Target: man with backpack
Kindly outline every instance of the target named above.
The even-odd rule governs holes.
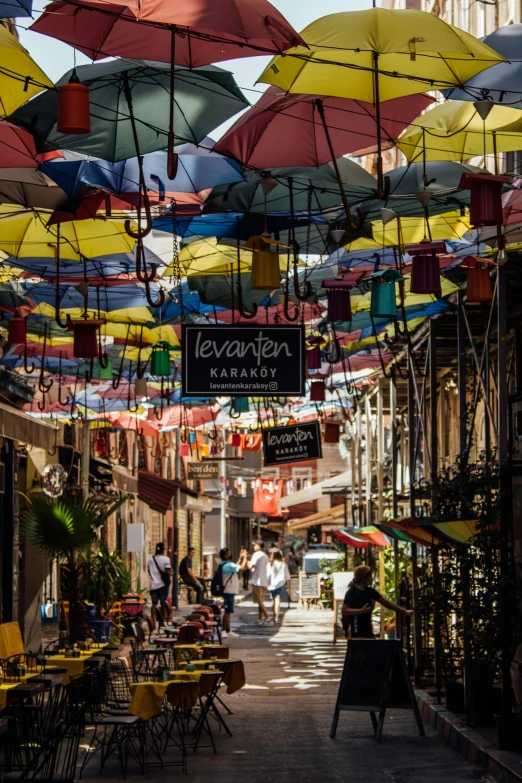
[[[231,616],[234,612],[235,606],[235,597],[239,590],[239,582],[238,573],[243,569],[240,565],[233,562],[231,552],[227,547],[220,550],[221,562],[217,569],[212,581],[211,588],[212,595],[216,597],[222,597],[224,602],[224,614],[222,623],[223,635],[224,638],[235,638],[239,635],[230,630]]]
[[[169,614],[169,609],[166,602],[168,597],[168,591],[171,581],[171,575],[172,571],[170,558],[165,555],[165,546],[163,542],[156,544],[155,553],[148,561],[149,588],[152,604],[152,612],[156,611],[160,626],[164,626],[164,620],[168,618]],[[156,607],[160,603],[161,610]]]

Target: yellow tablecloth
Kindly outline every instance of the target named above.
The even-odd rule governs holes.
[[[196,672],[202,670],[208,669],[211,664],[213,668],[221,669],[224,673],[223,681],[227,686],[227,693],[231,694],[244,687],[246,681],[244,665],[242,661],[238,659],[219,659],[213,660],[209,659],[200,661],[192,661]],[[186,662],[179,665],[182,672],[185,668]]]
[[[20,683],[2,683],[0,686],[0,709],[5,709],[7,702],[7,691],[17,686]]]
[[[24,647],[19,626],[17,622],[6,623],[0,624],[0,658],[4,659],[24,653]]]
[[[129,707],[129,712],[143,720],[147,720],[161,713],[163,706],[165,693],[170,681],[189,681],[198,682],[201,676],[201,671],[198,672],[171,672],[169,676],[169,681],[163,682],[146,682],[134,683],[130,685],[130,690],[132,698]]]
[[[64,655],[54,655],[47,658],[46,663],[47,668],[59,667],[60,668],[67,668],[67,674],[63,674],[63,684],[66,685],[70,682],[70,675],[76,675],[84,673],[84,661],[92,655],[88,655],[84,655],[78,658],[67,657]]]

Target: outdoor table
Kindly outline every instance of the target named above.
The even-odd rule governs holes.
[[[20,676],[20,680],[13,682],[2,682],[0,685],[0,710],[5,708],[7,704],[8,696],[9,691],[10,691],[25,683],[29,679],[31,675]]]
[[[242,660],[238,659],[207,659],[199,661],[193,661],[195,672],[203,670],[208,670],[210,666],[221,669],[224,672],[223,681],[227,687],[227,694],[232,694],[244,687],[246,681],[244,665]],[[184,670],[187,663],[181,663],[179,669]]]
[[[66,672],[63,676],[63,686],[69,683],[71,675],[76,675],[83,674],[86,664],[88,669],[94,666],[99,666],[100,662],[99,658],[93,657],[91,653],[84,652],[78,657],[68,657],[64,655],[55,655],[47,657],[46,663],[46,667],[56,667],[65,668]]]
[[[130,686],[130,691],[132,698],[129,707],[129,712],[143,720],[147,720],[162,713],[165,693],[170,681],[189,681],[198,682],[201,676],[202,672],[194,672],[171,672],[169,675],[169,680],[164,682],[154,682],[150,681],[146,682],[132,683]]]
[[[44,692],[44,685],[24,682],[17,682],[15,683],[2,683],[0,686],[0,709],[4,709],[10,701],[24,701],[30,699]]]

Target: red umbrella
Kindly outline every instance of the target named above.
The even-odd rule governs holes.
[[[213,415],[210,406],[186,408],[181,405],[174,405],[164,409],[160,419],[157,423],[157,426],[164,427],[178,427],[187,426],[193,428],[206,424],[213,421]],[[155,412],[151,409],[148,414],[148,419],[156,422]]]
[[[28,132],[8,122],[0,120],[0,168],[36,168],[38,164],[36,150],[33,136]]]
[[[215,152],[234,157],[238,160],[255,168],[266,169],[282,166],[319,166],[346,154],[366,154],[377,150],[377,126],[374,106],[357,100],[296,94],[282,94],[280,89],[271,85],[254,107],[242,115],[214,147]],[[433,102],[433,98],[423,93],[387,101],[381,105],[381,130],[384,148],[392,147],[400,133],[423,111]]]
[[[266,0],[173,0],[167,3],[156,0],[134,0],[113,4],[100,0],[59,2],[50,3],[31,29],[69,43],[95,60],[109,55],[145,59],[176,64],[192,68],[226,60],[256,55],[260,53],[280,53],[291,47],[306,44],[278,10]]]

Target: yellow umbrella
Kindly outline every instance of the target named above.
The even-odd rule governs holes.
[[[493,105],[484,121],[471,101],[448,101],[435,107],[416,119],[414,123],[404,131],[397,142],[397,146],[406,156],[409,161],[422,160],[425,156],[428,161],[463,161],[478,155],[520,150],[522,146],[522,110],[498,105]]]
[[[360,238],[344,246],[348,252],[372,249],[378,252],[385,246],[390,247],[407,244],[416,244],[423,241],[426,235],[426,225],[423,217],[401,217],[400,224],[401,229],[399,242],[397,221],[393,221],[384,225],[381,220],[372,222],[373,240]],[[433,240],[442,240],[459,239],[470,230],[469,216],[462,217],[459,210],[434,216],[430,216],[429,221],[431,236]]]
[[[325,95],[356,99],[372,103],[418,93],[429,90],[463,84],[474,75],[489,67],[505,60],[502,56],[473,36],[424,11],[374,8],[363,11],[351,11],[329,15],[316,20],[300,33],[310,48],[298,47],[287,50],[284,55],[274,57],[259,80],[282,88],[286,92]],[[378,83],[373,77],[378,67]]]
[[[225,275],[230,274],[231,266],[237,275],[237,248],[220,243],[217,237],[212,237],[193,242],[183,248],[179,254],[179,262],[185,274],[189,276],[207,274]],[[240,248],[240,270],[247,272],[251,270],[253,253],[247,244]],[[287,267],[287,252],[280,254],[280,271],[285,271]],[[173,275],[173,265],[169,265],[163,276]],[[273,240],[271,244],[277,244]]]
[[[27,51],[11,33],[4,27],[0,27],[0,116],[7,117],[36,94],[47,88],[52,88],[53,84],[45,74],[32,59]]]
[[[130,252],[134,248],[135,240],[128,236],[123,224],[108,220],[92,219],[66,222],[60,225],[46,226],[50,216],[50,211],[29,211],[21,210],[15,213],[11,207],[8,212],[0,210],[0,249],[16,258],[39,257],[51,258],[55,256],[59,236],[60,256],[64,258],[79,260],[84,256],[90,258],[105,255]]]

